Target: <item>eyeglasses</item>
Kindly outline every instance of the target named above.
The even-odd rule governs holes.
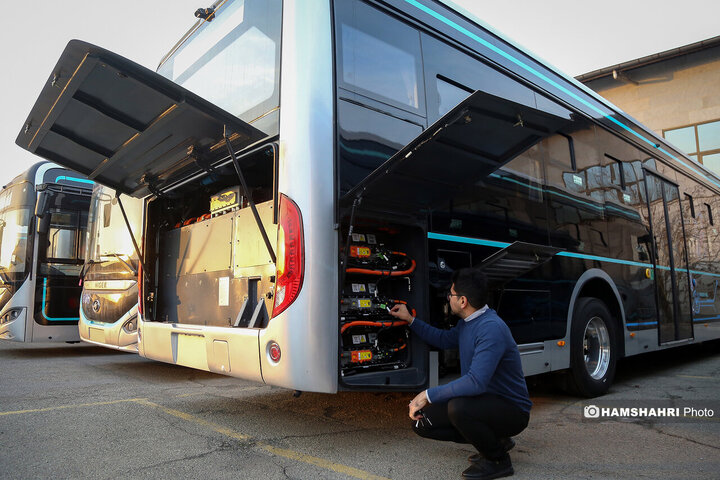
[[[447,300],[449,301],[451,296],[461,297],[465,295],[459,294],[454,294],[450,292],[452,291],[448,291],[447,294]]]

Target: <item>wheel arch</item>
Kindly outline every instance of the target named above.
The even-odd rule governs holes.
[[[613,316],[618,333],[617,337],[617,348],[619,348],[619,359],[625,356],[624,336],[626,320],[622,300],[616,285],[608,274],[602,270],[598,269],[591,269],[583,273],[576,283],[571,296],[568,312],[566,337],[569,338],[572,321],[576,305],[579,298],[586,297],[592,297],[603,301],[610,311]]]

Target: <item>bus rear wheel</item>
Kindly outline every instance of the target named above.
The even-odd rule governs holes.
[[[605,394],[611,386],[615,373],[617,361],[617,342],[616,325],[610,312],[604,302],[596,298],[584,297],[578,300],[574,311],[571,328],[571,363],[569,388],[575,393],[587,397],[595,397]]]

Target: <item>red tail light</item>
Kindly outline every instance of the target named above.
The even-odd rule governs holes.
[[[275,286],[273,311],[271,317],[275,317],[285,310],[297,297],[302,286],[304,271],[304,248],[302,218],[299,209],[295,203],[286,196],[281,194],[279,205],[279,217],[277,239],[277,260],[276,264],[277,274]]]
[[[143,277],[142,264],[138,261],[138,276],[137,280],[138,290],[138,314],[141,315],[143,314]]]

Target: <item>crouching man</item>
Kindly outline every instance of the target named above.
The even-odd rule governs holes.
[[[523,431],[528,425],[531,403],[523,373],[518,349],[508,327],[493,310],[487,306],[487,281],[481,270],[463,269],[454,273],[448,299],[452,312],[462,319],[450,330],[437,329],[412,316],[404,305],[397,305],[390,311],[394,317],[408,321],[412,330],[428,343],[441,349],[459,348],[461,371],[461,377],[447,384],[431,388],[418,394],[409,404],[409,415],[413,422],[413,429],[420,436],[438,440],[472,444],[479,452],[469,458],[472,465],[461,474],[465,479],[489,479],[511,476],[514,472],[508,452],[515,444],[511,437]]]

